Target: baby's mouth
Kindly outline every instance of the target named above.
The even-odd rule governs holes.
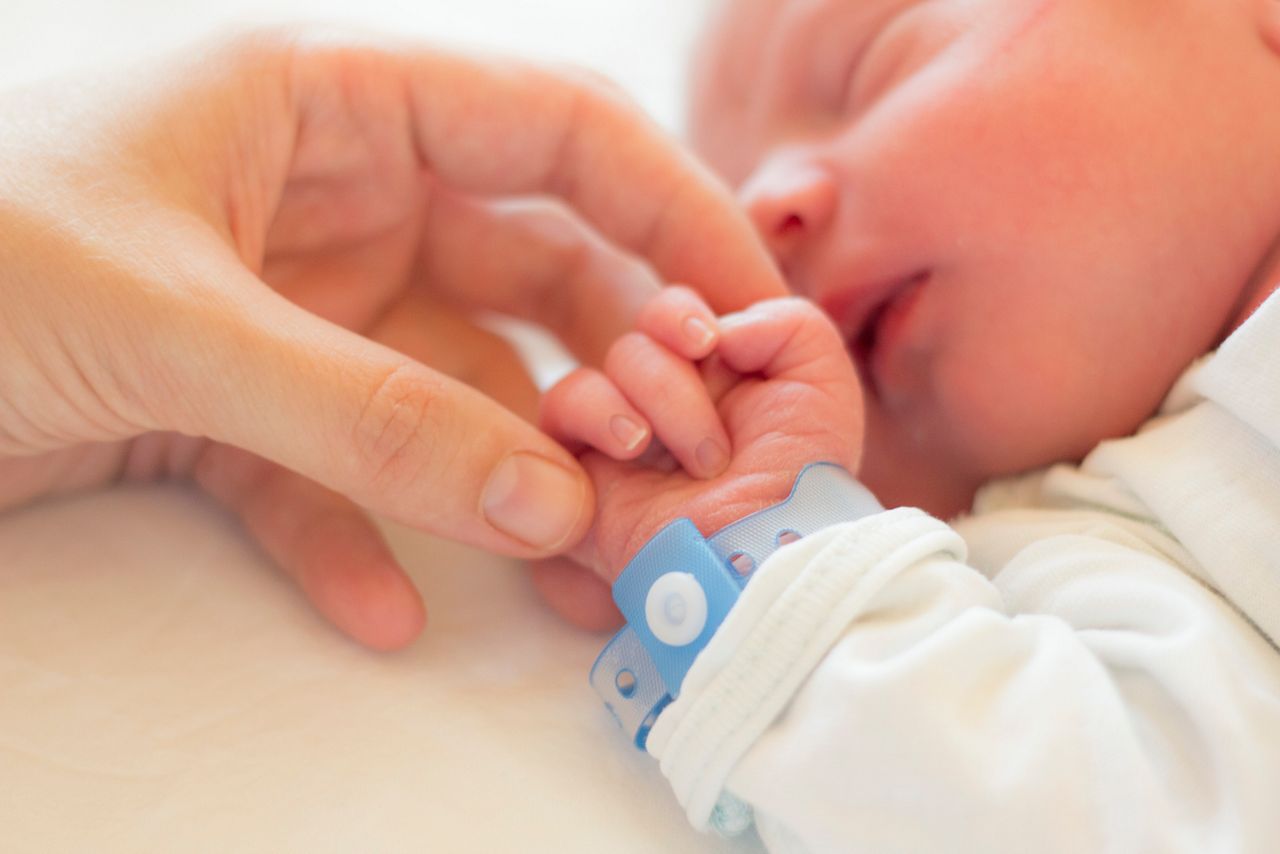
[[[832,309],[842,308],[833,301],[824,301],[824,306],[832,315],[843,333],[847,349],[854,360],[867,394],[878,399],[880,395],[878,362],[883,359],[886,351],[894,344],[914,302],[914,298],[931,277],[928,271],[919,271],[874,287],[857,289],[843,299],[843,316]]]

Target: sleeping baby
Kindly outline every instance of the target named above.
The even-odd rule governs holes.
[[[751,822],[775,851],[1275,851],[1280,835],[1280,441],[1280,301],[1267,299],[1280,276],[1280,4],[1271,0],[738,0],[721,10],[699,58],[691,125],[696,145],[734,186],[797,295],[717,318],[691,290],[671,287],[655,298],[599,370],[580,369],[545,398],[543,427],[578,451],[598,490],[598,522],[574,557],[612,584],[671,521],[687,517],[706,538],[785,500],[809,463],[833,463],[855,474],[887,509],[857,510],[773,551],[760,565],[641,735],[696,826],[738,831]],[[590,623],[582,592],[565,608]]]

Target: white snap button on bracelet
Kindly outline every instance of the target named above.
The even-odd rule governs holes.
[[[649,629],[655,638],[666,645],[678,647],[690,644],[702,633],[707,621],[707,601],[705,592],[692,574],[683,572],[672,572],[659,577],[650,588],[645,601],[645,614]]]

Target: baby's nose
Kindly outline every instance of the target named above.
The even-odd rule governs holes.
[[[785,268],[799,251],[827,229],[835,214],[838,198],[837,188],[833,175],[820,165],[791,158],[776,158],[766,162],[742,186],[738,197],[781,266]]]

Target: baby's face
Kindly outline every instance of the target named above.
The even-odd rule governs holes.
[[[859,366],[867,398],[868,435],[862,476],[888,503],[913,503],[943,514],[963,509],[982,480],[1084,455],[1099,439],[1129,433],[1154,409],[1178,374],[1229,330],[1243,288],[1273,235],[1260,225],[1270,198],[1256,180],[1247,116],[1229,106],[1238,69],[1230,52],[1246,42],[1216,1],[1165,3],[1092,0],[742,0],[729,4],[709,35],[695,84],[692,129],[698,148],[737,188],[795,290],[820,303],[840,325]]]

